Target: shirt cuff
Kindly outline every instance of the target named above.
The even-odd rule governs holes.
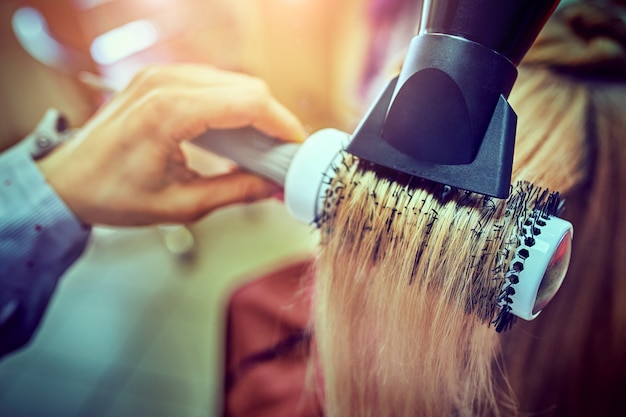
[[[22,143],[0,155],[0,357],[25,345],[29,341],[39,325],[60,278],[65,272],[82,254],[88,241],[91,228],[82,224],[46,181],[33,160],[29,148]]]
[[[83,250],[91,230],[89,226],[82,224],[61,198],[56,193],[46,180],[31,157],[29,147],[21,142],[0,156],[0,192],[0,218],[4,219],[10,224],[3,224],[4,231],[9,231],[9,236],[3,235],[3,246],[14,244],[21,246],[26,250],[32,251],[29,255],[33,258],[32,262],[43,262],[50,257],[50,253],[41,253],[42,251],[60,253],[74,253],[73,247],[77,245]],[[30,233],[39,241],[36,246],[25,245],[23,240]],[[8,251],[20,252],[20,248],[15,246]],[[15,220],[16,224],[11,225],[11,219]],[[16,213],[26,213],[22,216],[16,215]],[[26,221],[31,224],[20,224]],[[13,228],[16,233],[10,233]]]

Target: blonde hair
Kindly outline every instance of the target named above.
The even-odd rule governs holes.
[[[347,155],[344,164],[338,167],[326,199],[326,209],[320,220],[322,242],[317,268],[314,298],[314,339],[324,381],[324,403],[327,416],[461,416],[514,414],[514,405],[507,389],[495,386],[494,361],[498,350],[497,333],[491,324],[503,318],[498,304],[509,262],[517,245],[521,225],[535,207],[546,204],[546,193],[527,182],[516,183],[508,200],[498,200],[393,172]]]
[[[626,124],[626,25],[623,19],[624,11],[607,5],[575,4],[558,11],[548,23],[520,67],[518,80],[509,99],[518,114],[518,133],[514,176],[523,176],[542,186],[555,187],[564,193],[566,208],[562,216],[574,223],[574,235],[572,259],[567,277],[559,293],[537,320],[519,324],[503,337],[503,348],[510,381],[519,399],[521,410],[546,416],[610,416],[623,414],[623,395],[626,390],[626,282],[624,275],[626,252]]]
[[[390,172],[366,162],[348,158],[338,169],[325,201],[326,209],[320,220],[322,239],[315,284],[313,321],[315,365],[324,380],[323,400],[327,416],[517,416],[518,408],[532,412],[560,411],[560,415],[611,415],[626,384],[626,281],[620,277],[626,257],[626,224],[621,218],[626,192],[626,103],[623,83],[613,79],[625,78],[624,42],[582,42],[573,49],[563,46],[574,36],[553,25],[574,24],[578,30],[588,22],[570,6],[556,14],[528,54],[509,100],[519,117],[511,199],[495,200]],[[545,204],[543,188],[565,192],[568,204],[564,216],[575,224],[573,261],[561,292],[536,321],[522,325],[504,335],[504,361],[500,362],[501,341],[492,324],[499,319],[498,295],[519,230],[519,224],[537,204]],[[572,52],[577,47],[599,48],[583,66],[585,53]],[[578,79],[575,73],[599,74],[614,81]],[[604,22],[602,14],[592,7],[591,21]],[[594,336],[599,330],[602,344],[595,345]]]

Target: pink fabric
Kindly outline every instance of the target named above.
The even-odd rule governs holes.
[[[240,288],[232,295],[228,307],[226,350],[226,367],[224,401],[224,415],[228,417],[310,417],[323,415],[315,394],[306,389],[307,362],[309,355],[309,336],[306,330],[309,318],[309,292],[307,288],[312,276],[312,261],[305,261],[287,267],[253,281]]]

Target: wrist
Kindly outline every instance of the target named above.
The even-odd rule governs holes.
[[[63,144],[73,138],[75,131],[69,130],[67,119],[55,109],[51,107],[44,115],[36,127],[23,141],[21,145],[28,151],[36,166],[50,188],[82,224],[88,224],[81,217],[75,203],[71,200],[71,193],[66,192],[72,187],[60,187],[67,182],[62,179],[64,168],[67,164],[67,159],[66,155],[68,146]]]
[[[35,164],[49,186],[64,203],[76,218],[80,222],[85,225],[90,225],[83,213],[81,206],[80,199],[75,197],[84,191],[80,184],[74,182],[71,176],[71,170],[68,156],[70,144],[64,144],[55,149],[40,159],[35,160]]]

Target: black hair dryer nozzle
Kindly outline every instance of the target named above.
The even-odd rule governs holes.
[[[412,41],[399,76],[392,80],[374,104],[355,132],[353,139],[347,150],[358,157],[398,171],[455,187],[505,199],[509,194],[517,117],[506,99],[512,88],[517,75],[516,66],[529,48],[558,1],[551,0],[479,0],[439,1],[425,2],[421,31]]]

